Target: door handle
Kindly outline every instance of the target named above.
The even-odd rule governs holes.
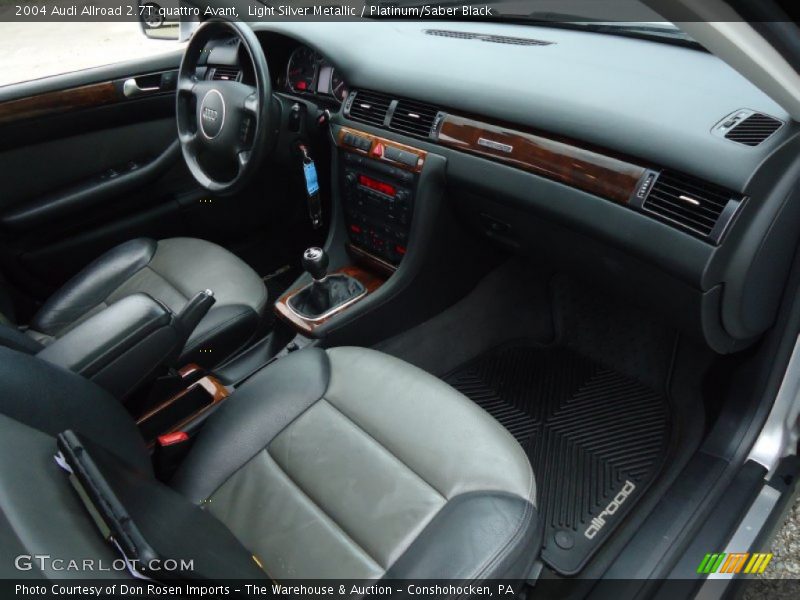
[[[138,97],[146,94],[160,91],[160,86],[146,87],[140,87],[135,78],[131,78],[124,81],[123,86],[123,93],[125,97],[130,98]]]

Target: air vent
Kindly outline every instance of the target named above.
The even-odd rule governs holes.
[[[397,131],[425,138],[429,137],[438,112],[436,107],[423,103],[407,100],[399,100],[392,114],[390,122],[390,128]]]
[[[754,113],[737,123],[725,134],[725,138],[748,146],[758,146],[776,132],[783,125],[782,121],[760,113]]]
[[[388,112],[391,102],[391,98],[384,94],[376,92],[364,90],[357,90],[348,99],[346,109],[347,116],[352,119],[358,121],[376,126],[383,126],[385,118]]]
[[[486,42],[515,45],[524,46],[546,46],[555,43],[552,42],[529,38],[523,38],[467,32],[447,30],[431,29],[426,29],[425,34],[433,36],[472,40],[477,40]]]
[[[238,81],[240,74],[240,69],[236,67],[215,67],[212,78],[213,80],[217,80]]]
[[[642,208],[647,211],[715,242],[719,242],[742,200],[741,196],[720,187],[689,176],[668,172],[661,172],[643,203]]]

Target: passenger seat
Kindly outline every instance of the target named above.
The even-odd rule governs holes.
[[[119,403],[91,382],[26,354],[0,347],[0,489],[0,516],[14,527],[0,527],[7,566],[20,553],[112,560],[116,557],[88,519],[65,474],[55,467],[56,435],[69,428],[112,454],[125,481],[158,504],[164,498],[177,499],[192,522],[204,519],[209,532],[220,526],[243,551],[226,553],[258,564],[257,573],[276,580],[341,578],[356,579],[525,579],[539,548],[534,477],[526,455],[512,436],[485,411],[438,379],[402,361],[371,350],[346,348],[299,350],[259,372],[234,393],[208,421],[168,488],[154,479],[149,453],[132,420]],[[172,539],[180,536],[181,518],[174,518],[158,535]],[[150,503],[137,501],[136,511]]]

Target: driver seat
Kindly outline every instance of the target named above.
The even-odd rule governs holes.
[[[146,293],[177,314],[194,295],[207,289],[213,290],[216,301],[189,338],[178,360],[177,365],[192,363],[208,368],[218,365],[244,347],[258,332],[268,300],[266,287],[258,274],[239,258],[216,244],[193,238],[175,238],[158,241],[146,238],[138,238],[122,244],[110,250],[84,268],[47,300],[31,321],[24,335],[13,332],[14,340],[1,344],[34,353],[65,334],[85,320],[113,303],[136,293]]]

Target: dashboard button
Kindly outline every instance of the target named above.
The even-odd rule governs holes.
[[[399,162],[400,162],[409,166],[416,167],[418,160],[417,155],[409,152],[400,151]]]
[[[385,148],[384,154],[385,158],[392,160],[396,162],[400,162],[400,157],[401,151],[395,148],[390,146]]]

